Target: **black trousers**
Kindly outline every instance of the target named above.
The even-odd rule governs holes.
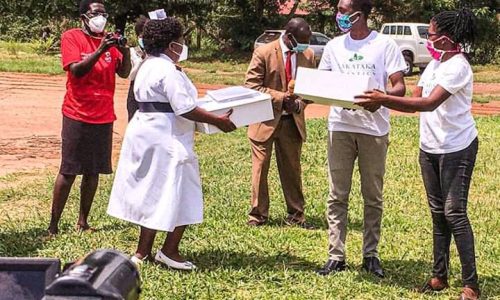
[[[463,284],[478,288],[478,279],[475,258],[474,238],[472,230],[467,214],[467,206],[469,189],[478,149],[478,140],[477,138],[465,149],[457,152],[445,154],[431,154],[420,150],[420,162],[422,175],[432,216],[433,226],[433,253],[434,257],[433,276],[443,278],[448,278],[450,245],[452,235],[456,244],[462,267],[462,278]]]

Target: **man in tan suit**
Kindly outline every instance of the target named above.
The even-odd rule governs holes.
[[[311,34],[311,28],[303,18],[294,18],[289,21],[285,28],[285,33],[275,41],[260,47],[255,50],[246,75],[245,86],[271,95],[274,114],[274,119],[261,123],[254,124],[249,126],[248,133],[252,151],[252,198],[248,224],[252,226],[262,225],[268,220],[269,202],[268,184],[267,180],[273,145],[276,147],[276,160],[287,208],[288,215],[285,221],[288,225],[296,225],[306,228],[311,228],[305,221],[304,210],[304,197],[302,192],[301,169],[300,161],[302,144],[306,139],[306,129],[304,115],[305,103],[288,88],[289,84],[295,77],[297,67],[315,68],[314,52],[308,47]]]

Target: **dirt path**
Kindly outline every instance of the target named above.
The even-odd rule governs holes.
[[[12,73],[0,73],[0,104],[4,107],[0,120],[0,176],[14,172],[48,168],[56,169],[59,163],[61,116],[61,105],[65,90],[65,77],[34,74]],[[128,81],[118,78],[115,99],[115,108],[118,119],[115,124],[114,146],[117,151],[126,126],[126,96],[128,89]],[[473,112],[479,115],[500,114],[500,101],[493,101],[483,105],[474,105]],[[475,92],[479,94],[497,95],[500,100],[500,84],[475,84]],[[307,118],[324,117],[328,114],[328,107],[316,105],[310,105],[306,111]],[[219,88],[222,86],[197,84],[200,95],[204,95],[206,90]]]

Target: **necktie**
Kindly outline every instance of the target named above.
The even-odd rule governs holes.
[[[293,53],[292,51],[287,51],[286,62],[285,67],[286,83],[288,87],[288,83],[292,80],[292,60],[291,60]]]

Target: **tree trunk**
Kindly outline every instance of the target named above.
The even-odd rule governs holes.
[[[115,30],[121,30],[119,31],[123,34],[125,33],[125,29],[127,20],[127,14],[125,13],[126,14],[121,14],[116,16],[115,19]]]
[[[198,49],[201,49],[202,33],[202,29],[201,31],[200,27],[197,27],[196,32],[196,45]]]
[[[288,19],[290,19],[294,17],[300,3],[300,0],[294,0],[294,3],[292,8],[289,14],[288,15]]]

